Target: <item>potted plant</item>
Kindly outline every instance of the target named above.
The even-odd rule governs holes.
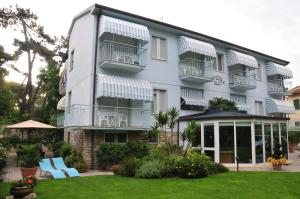
[[[10,190],[10,193],[15,197],[23,197],[33,192],[34,190],[34,186],[36,185],[37,181],[37,179],[33,176],[27,176],[29,177],[24,177],[23,179],[16,182],[12,183]]]
[[[18,150],[18,161],[21,167],[21,172],[23,177],[32,176],[36,174],[38,164],[41,159],[40,147],[37,145],[32,144],[30,145],[21,145]]]
[[[281,170],[283,163],[284,165],[287,161],[287,159],[282,155],[281,146],[278,142],[274,142],[274,149],[273,147],[274,152],[271,157],[270,157],[266,160],[272,164],[274,170]]]

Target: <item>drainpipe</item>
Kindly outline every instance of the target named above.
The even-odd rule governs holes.
[[[179,147],[179,120],[177,120],[177,144]]]

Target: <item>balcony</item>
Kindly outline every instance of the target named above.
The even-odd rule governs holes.
[[[285,96],[290,95],[292,94],[288,91],[291,87],[291,82],[289,82],[281,80],[268,80],[268,90],[269,94],[276,97],[276,96],[280,97],[281,96]]]
[[[182,81],[186,81],[199,83],[203,83],[212,81],[214,77],[213,68],[212,70],[214,61],[202,61],[190,58],[188,58],[181,61],[180,60],[179,66],[180,64],[180,78]]]
[[[246,90],[255,89],[256,87],[256,83],[255,74],[248,71],[230,71],[229,74],[229,84],[232,89],[242,90]]]
[[[65,110],[65,127],[87,127],[103,129],[108,129],[141,130],[145,130],[149,128],[151,124],[151,114],[150,110],[145,109],[141,108],[121,107],[105,106],[95,106],[95,121],[93,126],[92,124],[92,120],[93,106],[83,105],[73,105]]]
[[[99,49],[99,53],[100,59],[99,64],[100,68],[107,69],[116,70],[120,70],[130,72],[138,72],[144,70],[146,63],[145,65],[146,55],[147,49],[145,48],[140,47],[111,41],[105,40],[101,45]]]

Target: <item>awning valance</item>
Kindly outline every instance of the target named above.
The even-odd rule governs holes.
[[[257,69],[258,67],[258,63],[256,59],[252,56],[235,51],[231,50],[228,50],[227,53],[227,64],[228,66],[241,65],[247,66],[251,68]]]
[[[199,106],[203,106],[207,107],[208,106],[208,102],[206,100],[202,99],[191,98],[182,96],[181,98],[183,99],[186,105],[192,105]]]
[[[266,62],[266,72],[267,76],[277,75],[281,75],[282,76],[286,79],[289,79],[293,77],[293,73],[292,72],[289,68],[284,66],[278,65],[272,62]]]
[[[99,26],[99,37],[100,37],[105,33],[110,33],[126,37],[128,37],[142,41],[146,43],[149,42],[149,31],[147,27],[142,25],[122,20],[106,16],[102,15],[100,19]]]
[[[290,114],[295,113],[295,109],[293,105],[293,104],[290,103],[286,101],[282,100],[272,99],[268,98],[267,100],[266,98],[266,109],[267,113],[283,113]]]
[[[211,44],[197,40],[193,39],[183,36],[179,36],[178,41],[178,51],[179,55],[183,54],[190,51],[191,52],[193,52],[210,57],[216,58],[216,52],[215,47]]]
[[[65,96],[64,96],[58,101],[57,106],[57,110],[65,110]]]
[[[153,90],[152,86],[150,82],[145,80],[136,80],[132,79],[113,76],[108,75],[104,74],[98,74],[97,79],[97,88],[96,97],[109,97],[120,98],[138,100],[152,101],[153,99]]]

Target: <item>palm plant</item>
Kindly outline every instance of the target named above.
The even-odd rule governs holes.
[[[196,135],[197,126],[195,121],[190,121],[187,123],[187,127],[184,130],[181,136],[184,141],[186,140],[187,142],[187,146],[185,150],[184,156],[186,156],[187,152],[191,146],[191,144],[194,139]]]
[[[168,115],[168,127],[170,128],[171,132],[171,136],[172,138],[174,127],[175,129],[176,122],[179,115],[179,111],[176,109],[177,108],[173,106],[167,113]],[[173,144],[173,138],[171,141],[171,144]]]
[[[168,114],[161,111],[157,114],[154,114],[154,117],[160,128],[160,131],[163,132],[164,132],[165,141],[166,143],[168,142],[167,135],[167,130],[166,132],[167,125],[169,118]],[[168,149],[169,151],[169,146]]]
[[[236,103],[232,101],[222,98],[215,97],[211,100],[209,100],[209,108],[207,109],[212,110],[218,110],[227,111],[238,110],[237,106],[236,108]]]
[[[150,130],[148,132],[148,136],[151,137],[155,137],[156,139],[157,146],[159,143],[160,133],[161,131],[159,129],[159,125],[156,121],[150,128]]]

